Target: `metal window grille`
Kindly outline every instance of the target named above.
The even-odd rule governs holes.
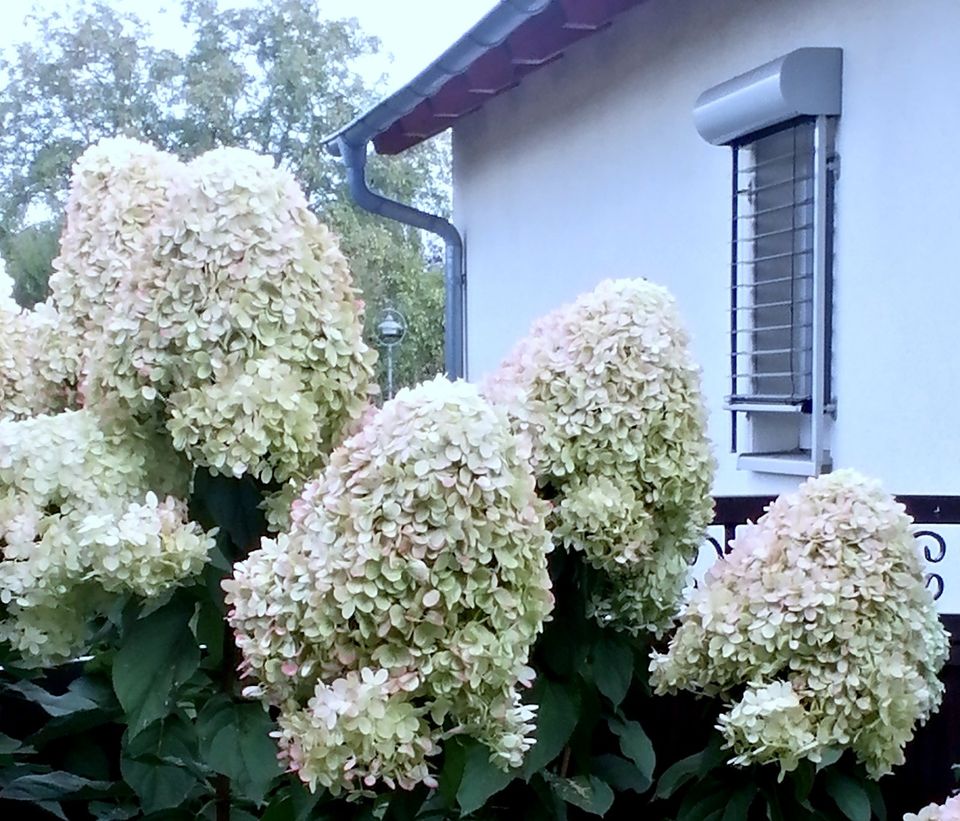
[[[732,305],[734,326],[732,360],[733,370],[731,404],[742,402],[797,406],[809,405],[812,399],[813,354],[814,206],[815,146],[813,121],[805,121],[735,146],[734,242],[733,255],[734,267]]]
[[[731,391],[727,406],[734,414],[734,451],[736,447],[736,413],[741,412],[759,414],[801,413],[811,419],[809,457],[815,473],[822,463],[824,447],[823,415],[832,408],[830,377],[830,312],[833,172],[830,164],[833,128],[829,117],[819,116],[801,119],[745,137],[733,144],[734,171],[731,290]]]

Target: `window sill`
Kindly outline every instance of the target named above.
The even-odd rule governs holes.
[[[738,455],[737,464],[738,469],[762,473],[803,476],[814,476],[824,472],[829,472],[832,466],[829,453],[824,453],[823,464],[817,465],[811,457],[810,451],[804,450],[796,450],[785,452],[755,453],[746,453]]]

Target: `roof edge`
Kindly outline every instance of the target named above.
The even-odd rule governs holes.
[[[338,130],[321,139],[330,154],[340,156],[340,140],[357,147],[368,143],[414,109],[419,104],[433,96],[447,82],[462,73],[479,58],[499,45],[524,22],[546,10],[553,0],[501,0],[496,6],[429,65],[409,82]]]

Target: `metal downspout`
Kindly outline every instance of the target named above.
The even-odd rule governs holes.
[[[464,334],[465,276],[462,238],[454,225],[443,218],[387,198],[371,190],[368,186],[366,178],[367,143],[357,146],[351,145],[341,137],[336,141],[346,169],[349,189],[355,202],[366,211],[433,233],[441,238],[445,245],[444,283],[445,287],[444,342],[445,372],[449,379],[465,377]]]

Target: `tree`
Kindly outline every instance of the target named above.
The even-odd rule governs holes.
[[[356,59],[377,49],[377,41],[362,34],[355,20],[323,20],[316,1],[282,0],[239,9],[220,9],[216,0],[185,0],[181,16],[191,39],[183,54],[153,47],[150,26],[137,16],[98,2],[84,6],[71,17],[55,12],[36,18],[37,37],[16,47],[14,57],[0,63],[0,251],[17,283],[17,296],[25,305],[41,300],[60,225],[51,218],[62,213],[70,167],[85,147],[103,137],[123,135],[144,139],[187,160],[216,146],[242,146],[270,156],[302,183],[311,207],[338,231],[367,304],[366,331],[368,342],[375,343],[374,327],[380,309],[391,303],[406,313],[411,329],[397,356],[397,383],[410,384],[442,369],[442,279],[434,253],[418,231],[359,211],[347,195],[342,164],[326,152],[320,140],[374,99],[353,66]],[[387,195],[442,213],[448,210],[449,144],[440,139],[396,158],[373,158],[369,166],[370,182]]]

